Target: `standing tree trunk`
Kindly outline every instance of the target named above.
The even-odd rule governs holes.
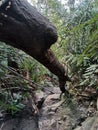
[[[22,50],[29,54],[29,55],[33,57],[41,63],[46,67],[53,73],[58,76],[60,84],[61,91],[63,92],[65,91],[65,87],[64,86],[67,80],[70,80],[68,76],[66,75],[64,67],[62,66],[56,58],[51,50],[49,49],[51,45],[55,43],[57,41],[58,35],[57,37],[57,32],[55,26],[46,18],[37,11],[36,8],[31,5],[25,0],[1,0],[0,7],[0,41],[5,42],[5,43]]]

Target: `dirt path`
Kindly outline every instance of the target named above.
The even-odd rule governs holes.
[[[81,112],[78,108],[76,102],[71,100],[67,98],[63,99],[65,98],[60,99],[60,93],[58,89],[58,95],[57,93],[53,94],[51,94],[47,95],[47,97],[44,102],[43,106],[40,112],[39,121],[39,126],[40,130],[71,130],[77,126],[75,125],[78,125],[79,124],[81,119],[80,120],[81,116]],[[55,90],[54,91],[55,93]]]

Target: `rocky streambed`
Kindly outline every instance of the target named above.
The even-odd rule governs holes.
[[[8,115],[5,116],[4,114],[0,113],[0,130],[98,130],[98,118],[97,109],[96,109],[91,101],[84,101],[84,104],[80,103],[80,105],[75,98],[69,98],[65,96],[62,96],[60,99],[60,92],[58,87],[52,86],[54,84],[50,84],[48,89],[45,89],[42,91],[39,90],[37,93],[38,101],[39,99],[38,104],[39,110],[35,107],[36,112],[32,111],[32,103],[34,102],[29,101],[29,104],[31,105],[27,105],[27,106],[23,111],[19,113],[14,117],[12,117]],[[33,107],[34,109],[34,106]]]

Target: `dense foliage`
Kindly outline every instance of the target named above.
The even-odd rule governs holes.
[[[98,1],[96,0],[85,0],[77,1],[73,0],[63,1],[55,0],[57,1],[51,0],[38,0],[36,3],[37,8],[45,15],[49,17],[56,25],[58,30],[59,36],[58,44],[57,42],[53,47],[53,49],[57,55],[60,60],[69,68],[69,72],[71,76],[75,79],[76,85],[77,86],[81,86],[86,87],[84,86],[94,87],[98,87],[98,20],[97,22],[98,16]]]
[[[5,110],[9,112],[13,115],[25,107],[24,103],[23,105],[23,99],[24,101],[26,97],[28,99],[29,96],[32,96],[34,99],[34,93],[35,87],[35,85],[37,90],[38,84],[36,83],[41,81],[43,77],[45,72],[43,66],[39,64],[39,63],[29,56],[23,52],[18,50],[18,49],[12,47],[7,45],[4,43],[0,43],[0,108],[1,110]]]

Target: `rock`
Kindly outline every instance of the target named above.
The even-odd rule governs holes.
[[[39,122],[40,130],[72,130],[73,127],[78,124],[78,119],[79,119],[81,115],[79,109],[78,111],[76,102],[71,99],[62,97],[61,101],[60,98],[60,94],[50,94],[52,95],[48,95],[41,110],[41,115],[39,119]]]
[[[38,123],[38,113],[35,114],[35,110],[34,107],[32,107],[32,105],[35,106],[32,101],[32,97],[28,97],[31,99],[28,99],[27,105],[22,109],[22,111],[17,112],[17,113],[12,116],[12,115],[6,113],[5,115],[2,119],[1,121],[0,119],[0,130],[39,130]],[[34,111],[32,110],[34,109]]]
[[[42,100],[40,99],[46,98],[46,95],[43,91],[39,90],[37,92],[36,90],[36,95],[37,101]]]
[[[50,106],[50,108],[52,111],[56,111],[58,108],[59,107],[63,104],[64,100],[60,101],[59,102],[54,104]]]
[[[3,116],[2,112],[0,112],[0,117],[1,119],[4,115]]]
[[[36,119],[32,117],[31,119],[29,118],[17,118],[11,119],[7,121],[4,123],[0,123],[0,130],[39,130],[38,126],[38,122],[36,122]]]
[[[81,127],[77,127],[77,128],[73,130],[98,130],[98,116],[94,116],[94,117],[87,118],[87,120],[83,122]]]
[[[42,91],[40,90],[36,92],[36,104],[38,109],[41,109],[43,104],[46,97],[45,93]]]
[[[60,100],[60,94],[54,94],[47,96],[47,97],[45,101],[46,104],[50,102],[52,100]]]
[[[52,128],[55,128],[57,124],[56,120],[54,119],[52,119],[50,125]]]

